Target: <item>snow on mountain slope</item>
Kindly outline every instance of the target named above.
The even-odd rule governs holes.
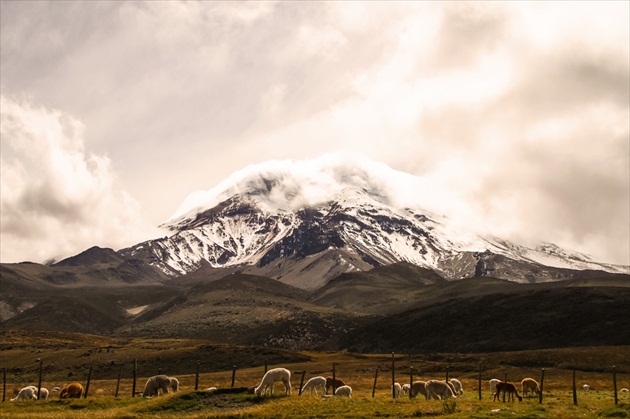
[[[341,272],[356,270],[403,261],[435,270],[446,278],[455,279],[476,275],[483,254],[495,254],[520,263],[518,273],[528,264],[574,269],[588,269],[627,273],[629,267],[595,263],[584,255],[564,250],[550,244],[530,248],[499,239],[482,237],[473,231],[466,231],[447,218],[425,210],[420,203],[434,200],[421,179],[389,168],[385,165],[365,160],[347,161],[322,159],[297,162],[272,162],[250,167],[238,173],[207,193],[195,194],[183,205],[173,220],[163,225],[170,234],[163,238],[149,241],[121,251],[123,255],[143,258],[169,275],[176,276],[195,270],[207,261],[212,267],[229,267],[242,266],[245,271],[271,276],[304,288],[316,288]],[[545,281],[553,278],[552,274],[538,278]]]

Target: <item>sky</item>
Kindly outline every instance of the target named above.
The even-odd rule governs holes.
[[[59,260],[95,245],[119,249],[163,234],[155,228],[173,217],[191,194],[210,190],[240,169],[271,160],[307,161],[325,155],[358,155],[421,178],[437,194],[455,197],[446,212],[468,215],[468,222],[509,239],[524,242],[550,242],[591,255],[597,261],[630,265],[630,3],[625,1],[419,2],[232,2],[6,1],[0,2],[1,172],[0,183],[0,261],[5,262]]]

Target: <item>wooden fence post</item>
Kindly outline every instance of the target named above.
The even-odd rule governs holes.
[[[119,393],[120,381],[121,381],[122,365],[121,365],[119,369],[118,375],[117,378],[117,383],[115,393],[115,398],[117,398]]]
[[[450,365],[447,365],[446,367],[446,371],[445,382],[447,382],[448,384],[449,378],[449,373]]]
[[[377,382],[378,375],[379,369],[378,371],[378,367],[375,372],[373,388],[372,393],[372,398],[376,397],[375,396],[375,390]]]
[[[302,389],[304,381],[305,373],[307,371],[303,370],[301,375],[301,379],[299,388],[298,393],[299,397],[302,393]]]
[[[40,358],[36,358],[39,363],[39,372],[38,385],[38,389],[37,400],[40,400],[41,396],[41,392],[42,374],[42,366],[43,362]]]
[[[200,360],[197,360],[196,366],[195,383],[195,391],[199,390],[198,389],[199,381],[199,374]]]
[[[235,376],[237,367],[234,364],[232,372],[231,387],[232,388],[234,388],[235,380]]]
[[[392,354],[392,388],[391,386],[392,392],[392,397],[395,398],[395,391],[394,387],[395,379],[395,355],[393,351]]]
[[[618,396],[617,387],[616,372],[616,368],[617,367],[613,366],[613,383],[614,397],[614,401],[615,405],[618,405]]]
[[[504,385],[503,396],[503,402],[507,401],[506,400],[506,388]],[[508,376],[506,372],[504,375],[504,383],[507,383],[507,380]]]
[[[576,372],[574,368],[573,370],[572,383],[573,397],[573,401],[574,405],[578,405],[577,395],[576,388]]]
[[[6,394],[6,368],[4,368],[2,369],[3,373],[3,383],[2,398],[2,402],[5,402]]]
[[[84,398],[87,398],[90,384],[93,366],[91,364],[90,367],[88,371],[87,381],[86,383],[84,395]]]
[[[332,395],[335,395],[336,389],[337,388],[336,383],[336,363],[333,362],[332,367],[332,373],[333,377],[332,390],[333,391]]]
[[[410,378],[409,387],[410,385],[409,392],[409,396],[410,400],[412,398],[412,394],[413,378],[413,368],[410,364]]]
[[[541,372],[541,378],[540,387],[539,392],[540,390],[539,397],[539,404],[542,404],[543,398],[544,379],[545,373],[545,369],[543,368]]]
[[[481,363],[479,363],[478,374],[478,396],[479,400],[482,400],[482,374]]]
[[[137,359],[134,359],[133,366],[133,373],[132,392],[132,397],[135,397],[136,392],[137,374]]]
[[[269,361],[265,360],[264,367],[264,373],[266,374],[268,370],[268,362]]]

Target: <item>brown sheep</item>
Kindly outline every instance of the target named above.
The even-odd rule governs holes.
[[[497,400],[501,397],[499,396],[501,392],[507,393],[507,401],[514,401],[514,394],[518,399],[520,403],[522,401],[522,397],[518,393],[516,387],[513,383],[500,382],[496,384],[496,391],[493,397],[493,401]]]
[[[332,388],[336,389],[345,385],[345,382],[342,380],[337,378],[333,379],[332,377],[327,377],[326,380],[326,393],[329,393],[330,389]]]
[[[81,398],[84,389],[81,383],[75,382],[63,387],[60,392],[60,399],[71,398]]]

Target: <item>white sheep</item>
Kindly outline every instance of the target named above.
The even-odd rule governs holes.
[[[149,378],[146,383],[142,396],[149,398],[154,396],[158,396],[159,390],[161,390],[163,395],[168,393],[171,382],[169,377],[165,375],[158,375]]]
[[[176,392],[179,391],[179,380],[175,377],[169,377],[170,384],[169,385],[170,391]]]
[[[539,385],[535,379],[531,378],[524,378],[521,382],[521,386],[523,397],[527,397],[528,394],[531,393],[531,395],[540,395],[540,389]]]
[[[318,395],[317,390],[318,386],[322,388],[322,394],[326,395],[326,378],[322,376],[317,376],[309,379],[303,387],[301,391],[302,395],[306,391],[310,389],[312,394]]]
[[[457,378],[453,378],[449,380],[454,389],[454,393],[457,395],[461,395],[464,393],[463,386],[460,380],[456,379]]]
[[[399,398],[402,387],[398,382],[395,382],[392,387],[392,393],[394,398]]]
[[[291,393],[291,385],[290,380],[291,374],[289,370],[284,368],[277,368],[267,371],[263,377],[259,385],[254,389],[254,393],[260,397],[266,390],[270,390],[273,395],[273,389],[274,383],[280,381],[284,384],[285,388],[285,394],[290,395]]]
[[[588,384],[584,384],[582,387],[582,389],[586,391],[590,390],[590,386]]]
[[[15,398],[11,399],[12,402],[23,400],[37,400],[37,387],[35,386],[26,386],[20,390]]]
[[[47,400],[49,396],[49,392],[46,388],[42,387],[40,390],[39,397],[40,400]]]
[[[411,398],[415,398],[419,393],[425,396],[425,398],[427,397],[426,388],[426,382],[424,381],[414,381],[411,386],[410,389],[411,394],[410,395]]]
[[[203,391],[207,392],[212,393],[216,391],[217,391],[217,387],[213,387],[215,386],[207,388]]]
[[[336,389],[335,394],[336,397],[346,397],[351,398],[352,396],[352,389],[349,385],[344,385]]]
[[[626,392],[626,393],[630,391],[628,388],[623,388],[619,390],[621,391],[619,392]]]
[[[439,400],[444,400],[450,398],[454,398],[458,397],[453,393],[453,391],[450,386],[445,382],[437,380],[430,380],[425,383],[426,392],[426,396],[429,401],[433,398]]]
[[[401,388],[402,392],[407,395],[409,394],[410,388],[410,384],[403,384]]]
[[[489,387],[491,392],[494,393],[496,390],[496,385],[502,380],[496,379],[492,379],[490,380],[489,381]]]

